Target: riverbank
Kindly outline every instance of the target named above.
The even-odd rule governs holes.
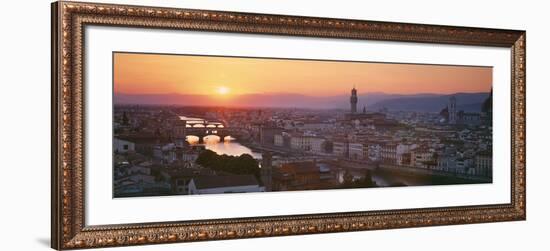
[[[391,165],[381,164],[378,168],[390,172],[400,172],[419,175],[425,175],[437,177],[453,179],[464,180],[464,182],[475,183],[491,183],[493,178],[488,177],[484,177],[468,175],[464,174],[447,172],[439,170],[420,168],[399,166],[395,165]]]

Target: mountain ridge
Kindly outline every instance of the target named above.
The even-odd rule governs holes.
[[[182,105],[205,106],[221,105],[241,107],[270,107],[293,108],[341,109],[345,109],[349,108],[349,95],[337,95],[325,97],[310,96],[301,94],[289,93],[282,94],[280,93],[274,94],[264,93],[235,95],[230,97],[221,97],[215,98],[210,95],[182,94],[175,93],[157,94],[136,94],[114,93],[114,104],[121,104],[162,105]],[[373,111],[385,108],[389,110],[436,112],[444,108],[448,102],[449,97],[454,95],[457,99],[457,105],[459,109],[463,106],[465,111],[475,111],[474,107],[481,104],[489,94],[489,92],[484,92],[466,93],[462,92],[451,94],[423,93],[415,94],[395,94],[379,92],[358,93],[358,109],[362,109],[365,105],[369,111]]]

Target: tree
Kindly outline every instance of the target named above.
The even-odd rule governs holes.
[[[370,171],[366,169],[365,174],[361,182],[363,187],[376,187],[376,183],[373,179]]]
[[[219,155],[214,152],[210,150],[206,150],[199,154],[199,155],[195,162],[200,165],[211,169],[217,171],[222,171],[234,174],[251,174],[258,178],[260,177],[260,171],[258,163],[251,155],[247,154],[243,154],[239,156]]]
[[[201,152],[197,158],[195,162],[200,165],[206,167],[216,166],[217,163],[215,163],[217,160],[217,154],[214,152],[210,150],[206,150],[202,152]]]
[[[362,179],[357,180],[353,180],[353,176],[347,169],[343,177],[344,181],[340,188],[360,188],[377,187],[376,183],[372,178],[371,172],[368,170],[365,171],[365,174]]]
[[[349,185],[353,182],[353,175],[348,171],[350,170],[346,170],[343,176],[343,178],[344,184]]]

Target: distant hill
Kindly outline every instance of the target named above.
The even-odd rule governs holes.
[[[447,106],[449,100],[452,95],[456,96],[458,110],[462,110],[470,112],[478,112],[481,110],[481,106],[484,100],[488,97],[489,93],[456,93],[458,94],[446,95],[442,95],[424,96],[420,97],[416,96],[407,96],[383,100],[370,106],[370,110],[377,110],[381,108],[387,108],[388,110],[399,111],[411,111],[432,112],[436,112],[440,111]]]
[[[349,100],[349,95],[341,95],[325,97],[317,97],[298,94],[284,93],[277,93],[273,94],[248,94],[231,97],[231,106],[250,107],[271,107],[294,108],[339,109],[347,109],[350,107]],[[384,107],[390,110],[419,111],[435,112],[440,110],[447,105],[450,95],[432,94],[415,94],[411,95],[395,94],[390,94],[378,92],[364,93],[358,95],[358,108],[360,111],[365,104],[368,110],[377,110]],[[115,104],[169,105],[209,106],[224,105],[223,100],[215,100],[211,96],[203,95],[161,94],[133,94],[115,93],[114,100]],[[475,111],[480,109],[482,103],[489,93],[456,93],[458,108],[467,111]]]

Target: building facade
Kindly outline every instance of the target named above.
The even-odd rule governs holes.
[[[113,144],[114,152],[117,153],[122,153],[135,152],[135,145],[134,143],[129,141],[116,138],[113,139]]]
[[[291,149],[299,150],[304,151],[309,151],[318,153],[322,153],[325,152],[324,149],[325,142],[326,140],[324,138],[311,136],[307,136],[301,135],[303,136],[292,136],[290,139],[290,145]],[[280,139],[278,139],[278,143],[280,143]]]
[[[188,189],[189,194],[211,194],[234,193],[263,192],[266,190],[261,186],[253,175],[227,175],[221,176],[213,175],[211,176],[205,176],[195,177],[189,182]]]

